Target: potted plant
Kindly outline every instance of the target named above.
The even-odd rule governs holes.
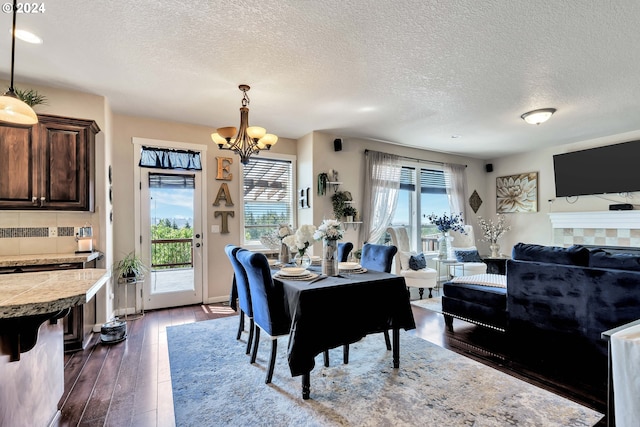
[[[343,214],[346,218],[346,222],[353,222],[357,214],[357,212],[356,208],[349,204],[346,204],[342,211]]]
[[[117,271],[119,277],[127,278],[144,276],[144,272],[148,271],[148,267],[144,263],[141,258],[134,253],[135,252],[131,252],[128,254],[114,266],[115,271]]]
[[[345,202],[353,200],[350,193],[345,191],[336,191],[332,196],[332,203],[335,219],[339,220],[344,214],[344,210],[347,205]]]

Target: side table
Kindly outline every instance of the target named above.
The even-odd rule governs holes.
[[[125,298],[124,317],[125,322],[128,320],[136,320],[144,316],[144,298],[140,297],[140,305],[141,309],[140,312],[137,312],[138,304],[138,297],[139,293],[137,291],[139,282],[141,285],[144,281],[144,277],[120,277],[117,281],[118,285],[124,285],[124,294]],[[135,311],[131,319],[128,319],[128,289],[130,285],[134,285],[135,305]],[[118,308],[119,306],[119,298],[118,300]],[[141,295],[142,289],[140,293]]]
[[[431,259],[435,262],[437,274],[437,279],[436,281],[438,289],[441,284],[445,282],[450,280],[453,276],[451,272],[451,267],[460,267],[462,270],[462,275],[464,275],[464,263],[459,261],[455,259],[443,259],[435,257]]]
[[[507,256],[494,257],[488,256],[481,256],[482,259],[485,264],[487,264],[487,274],[495,274],[506,275],[506,261],[511,258]]]

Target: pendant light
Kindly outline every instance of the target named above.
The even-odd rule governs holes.
[[[247,93],[250,89],[249,85],[243,84],[238,87],[243,93],[242,105],[240,109],[241,114],[240,127],[238,131],[235,127],[226,127],[218,128],[216,133],[211,134],[211,138],[218,146],[222,150],[231,150],[241,157],[241,164],[247,164],[251,155],[257,154],[262,150],[270,150],[272,146],[276,144],[278,137],[273,134],[267,134],[266,129],[256,126],[249,126],[249,100]]]
[[[13,7],[12,41],[11,56],[10,86],[7,92],[2,96],[0,96],[0,123],[6,123],[19,126],[31,126],[38,122],[37,115],[29,105],[17,98],[14,87],[14,74],[16,27],[17,0],[13,0]]]

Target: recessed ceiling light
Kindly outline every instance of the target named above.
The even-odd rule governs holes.
[[[15,35],[17,39],[19,39],[28,43],[35,44],[42,44],[43,40],[38,36],[28,31],[19,29],[16,29]]]
[[[450,136],[452,137],[451,138],[455,139],[463,137],[461,136],[463,135],[455,134]]]

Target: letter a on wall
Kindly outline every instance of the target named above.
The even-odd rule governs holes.
[[[227,183],[222,183],[219,189],[215,200],[213,204],[213,206],[220,206],[220,200],[224,200],[225,202],[225,206],[234,206],[232,200],[228,187]]]

